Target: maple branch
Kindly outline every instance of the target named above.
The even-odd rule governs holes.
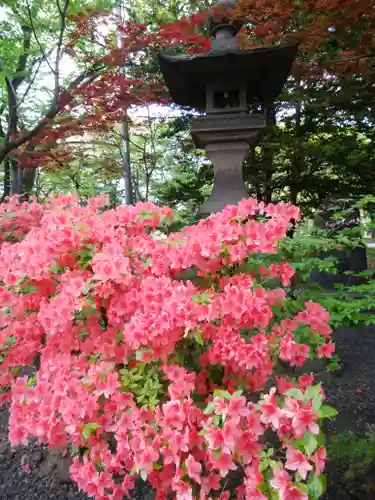
[[[329,63],[336,64],[344,62],[348,62],[360,59],[364,59],[371,58],[375,56],[375,51],[367,54],[362,55],[352,56],[347,58],[337,59],[333,59],[328,62],[331,62]]]
[[[58,99],[53,98],[50,107],[46,113],[32,129],[24,133],[16,139],[6,141],[4,145],[0,149],[0,165],[5,157],[13,150],[35,137],[45,126],[49,124],[52,119],[61,111],[61,106],[58,102]],[[99,75],[102,70],[102,65],[93,65],[91,68],[77,76],[68,86],[64,91],[69,93],[77,88],[82,83],[86,80],[86,82],[90,83]]]
[[[114,147],[117,147],[117,145],[108,141],[92,140],[67,140],[65,145],[80,145],[83,147],[90,147],[93,145]]]

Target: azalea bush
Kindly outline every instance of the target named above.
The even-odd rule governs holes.
[[[81,489],[97,499],[122,499],[130,493],[137,478],[149,481],[159,499],[219,498],[301,500],[320,498],[324,490],[325,445],[320,423],[336,414],[326,403],[323,388],[315,384],[311,373],[293,378],[293,369],[311,358],[333,356],[329,316],[322,306],[308,300],[298,311],[287,293],[295,270],[286,262],[276,257],[279,243],[285,238],[292,221],[299,220],[298,208],[285,204],[266,206],[250,198],[179,232],[169,232],[174,216],[170,209],[147,203],[108,209],[104,198],[93,198],[82,208],[74,197],[58,197],[41,205],[36,202],[22,203],[15,199],[0,207],[1,252],[0,257],[0,378],[2,403],[10,402],[9,437],[12,445],[27,444],[30,435],[53,448],[68,448],[72,456],[71,476]],[[255,266],[251,255],[275,255],[275,263]]]

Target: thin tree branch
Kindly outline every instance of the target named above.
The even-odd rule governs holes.
[[[18,100],[17,104],[17,108],[18,108],[22,105],[26,98],[35,81],[36,77],[39,72],[40,67],[42,63],[42,60],[40,60],[37,68],[26,89],[21,99]]]
[[[69,0],[65,0],[63,9],[60,8],[59,0],[55,0],[60,14],[60,30],[59,35],[56,52],[55,67],[54,75],[55,76],[54,99],[57,101],[60,90],[60,65],[63,39],[65,31],[66,25],[66,17],[67,9],[69,4]]]
[[[26,5],[31,28],[36,42],[40,50],[44,60],[47,64],[49,68],[52,72],[54,75],[54,69],[51,64],[41,43],[37,34],[35,26],[33,21],[33,17],[30,6],[28,0],[26,0]]]
[[[17,106],[18,108],[22,105],[34,83],[44,59],[43,57],[37,59],[32,63],[31,68],[31,72],[36,65],[36,69],[21,99],[18,100]],[[53,49],[51,49],[48,53],[49,56],[53,51]]]
[[[64,7],[62,10],[59,2],[59,0],[55,0],[56,5],[59,11],[60,17],[62,18],[64,17],[64,13],[66,13],[66,6],[67,8],[66,3],[67,3],[66,1]]]

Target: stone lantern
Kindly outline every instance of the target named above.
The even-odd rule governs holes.
[[[224,1],[221,5],[221,15],[210,16],[211,51],[207,54],[189,55],[174,55],[160,54],[159,60],[164,79],[173,100],[178,105],[192,108],[203,114],[193,119],[191,132],[195,147],[204,148],[214,167],[214,186],[210,196],[200,209],[200,215],[204,216],[219,211],[228,204],[235,204],[248,196],[243,180],[242,166],[251,145],[255,144],[261,133],[266,128],[265,109],[270,106],[280,93],[289,74],[297,52],[297,44],[286,44],[247,50],[241,50],[236,36],[243,23],[237,21],[232,23],[227,19],[227,9],[234,6]],[[264,110],[263,112],[249,113],[249,106]]]

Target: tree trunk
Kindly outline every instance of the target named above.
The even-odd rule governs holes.
[[[33,169],[27,169],[22,171],[22,194],[28,197],[31,195],[34,187],[36,176],[36,168],[31,168]]]
[[[1,202],[4,202],[6,198],[10,196],[11,192],[11,170],[10,159],[8,156],[4,161],[4,176],[3,193],[1,198]]]
[[[298,200],[300,177],[301,179],[301,160],[299,156],[298,149],[296,153],[296,144],[294,148],[294,153],[292,157],[291,171],[290,188],[290,204],[297,205]],[[300,80],[297,80],[297,84],[296,86],[297,90],[296,94],[297,98],[296,102],[295,129],[295,137],[298,139],[303,135],[301,123],[302,108],[301,107],[300,92],[302,89]],[[292,225],[288,232],[288,237],[293,237],[295,233],[296,229],[296,221],[292,219]]]
[[[121,126],[121,156],[123,172],[125,199],[125,204],[133,204],[134,202],[133,196],[132,179],[132,175],[130,159],[130,145],[129,130],[128,117],[126,112],[124,110],[124,115],[123,120]]]
[[[123,116],[121,124],[121,132],[120,143],[121,157],[123,172],[125,199],[126,204],[134,204],[132,181],[132,177],[130,153],[130,144],[129,125],[127,109],[124,106],[123,111]],[[122,21],[125,21],[125,17],[126,13],[123,7],[121,0],[118,0],[118,5],[116,9],[117,14]],[[117,33],[117,45],[120,50],[123,48],[123,42],[121,34]],[[125,68],[120,68],[120,71],[125,71]]]
[[[17,135],[18,131],[19,118],[18,99],[17,91],[19,87],[25,79],[24,73],[26,68],[31,43],[32,29],[26,25],[22,25],[23,37],[23,50],[19,57],[15,76],[12,78],[5,75],[5,80],[7,92],[8,108],[8,129],[6,134],[4,147],[2,152],[3,158],[0,153],[0,162],[8,159],[10,166],[10,175],[11,179],[10,186],[10,195],[21,194],[22,188],[22,172],[16,160],[9,158],[9,139],[13,139]]]
[[[291,171],[290,188],[290,202],[295,205],[297,204],[299,191],[299,183],[301,175],[301,161],[298,150],[296,144],[294,148],[294,153],[292,157]],[[295,136],[297,140],[303,135],[302,131],[301,122],[302,109],[301,108],[300,92],[302,89],[300,80],[297,80],[296,89],[296,97],[297,97],[295,109],[296,112],[295,117]]]
[[[20,167],[18,166],[17,162],[11,159],[10,161],[11,167],[11,195],[20,195],[22,191],[22,171]]]
[[[21,192],[25,197],[29,197],[31,195],[34,188],[36,177],[37,167],[32,167],[34,168],[29,168],[21,169]],[[35,147],[30,141],[27,146],[27,150],[30,154],[34,151]]]

